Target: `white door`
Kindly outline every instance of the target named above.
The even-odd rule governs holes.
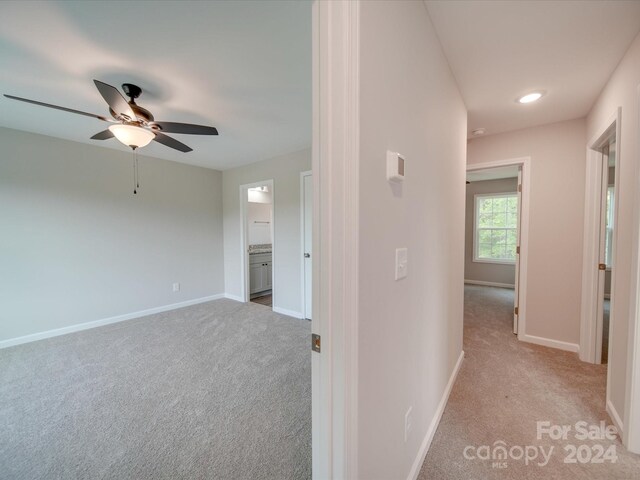
[[[304,297],[304,315],[306,319],[312,319],[312,219],[312,215],[313,183],[311,174],[303,175],[303,250],[304,262],[303,266],[304,270],[304,283],[303,287]]]
[[[522,167],[518,167],[517,197],[517,229],[516,236],[517,240],[515,264],[514,297],[513,333],[517,335],[518,331],[519,303],[520,254],[520,247],[521,241],[520,237],[521,227],[521,217],[522,209],[521,205],[522,195]]]

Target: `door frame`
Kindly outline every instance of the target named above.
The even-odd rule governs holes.
[[[590,140],[586,148],[586,172],[583,251],[581,318],[579,358],[583,361],[591,363],[601,363],[597,356],[597,348],[598,328],[602,328],[602,322],[598,326],[599,276],[597,266],[600,261],[600,242],[601,230],[603,170],[601,148],[614,134],[616,141],[616,158],[614,202],[614,225],[617,226],[619,206],[620,156],[620,136],[621,108],[618,108]],[[615,315],[615,277],[612,273],[609,322],[609,340],[611,344]],[[618,247],[618,228],[615,227],[612,241],[612,271],[615,272],[616,259]],[[610,394],[609,380],[611,362],[608,362],[607,373],[607,390],[606,399],[609,404]]]
[[[276,199],[273,179],[245,184],[239,186],[240,196],[240,223],[241,273],[241,288],[240,297],[244,303],[250,302],[250,275],[249,270],[250,266],[248,232],[248,189],[261,186],[266,185],[270,188],[272,198],[271,209],[271,222],[270,226],[272,242],[272,309],[275,304],[276,295],[275,272],[276,259],[275,254],[275,213]]]
[[[305,261],[304,257],[305,249],[305,189],[304,183],[306,176],[311,176],[313,180],[312,170],[300,172],[300,232],[302,261],[301,276],[301,311],[303,318],[306,318],[306,303],[305,284],[306,280],[305,273]],[[312,237],[313,235],[313,222],[312,224]],[[313,269],[313,258],[312,260],[312,271]],[[313,301],[312,303],[312,309],[313,307]]]
[[[518,305],[518,317],[517,336],[518,340],[534,343],[539,343],[536,337],[531,337],[526,334],[527,294],[527,286],[529,242],[529,220],[530,198],[530,177],[531,161],[530,157],[520,157],[516,158],[481,163],[467,164],[466,172],[468,172],[510,166],[520,166],[522,191],[520,193],[521,202],[519,224],[520,248],[518,272],[519,270],[518,287],[519,293],[517,301]]]
[[[358,478],[358,271],[359,217],[359,78],[360,0],[323,1],[314,0],[312,7],[312,51],[313,101],[312,164],[314,193],[313,204],[313,276],[312,332],[321,336],[321,353],[312,352],[312,474],[314,480]]]

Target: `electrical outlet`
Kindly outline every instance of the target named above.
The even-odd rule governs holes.
[[[173,284],[173,292],[179,292],[180,290],[180,283],[176,283],[178,282],[174,283]]]
[[[405,444],[407,441],[410,433],[412,429],[413,420],[412,417],[412,406],[411,408],[410,406],[405,415],[405,421],[404,438]]]

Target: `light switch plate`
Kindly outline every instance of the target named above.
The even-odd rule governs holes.
[[[408,252],[407,248],[396,248],[395,275],[395,281],[407,277],[407,268]]]

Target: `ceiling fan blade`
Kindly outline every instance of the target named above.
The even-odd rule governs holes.
[[[94,140],[104,140],[109,139],[114,137],[114,135],[111,131],[107,129],[92,136],[91,139]]]
[[[110,122],[110,120],[102,116],[73,109],[45,103],[37,101],[14,96],[5,94],[4,96],[7,98],[37,105],[69,112],[95,118],[104,121]]]
[[[192,149],[186,145],[168,136],[158,132],[154,132],[155,136],[154,141],[158,142],[164,145],[182,152],[185,153],[192,151]]]
[[[103,82],[94,79],[94,82],[98,90],[111,109],[118,114],[125,115],[130,119],[135,121],[137,118],[134,112],[131,108],[129,104],[118,90],[114,87]]]
[[[169,122],[153,122],[153,124],[159,126],[163,132],[170,133],[188,134],[197,135],[218,135],[217,129],[213,127],[183,123]]]

